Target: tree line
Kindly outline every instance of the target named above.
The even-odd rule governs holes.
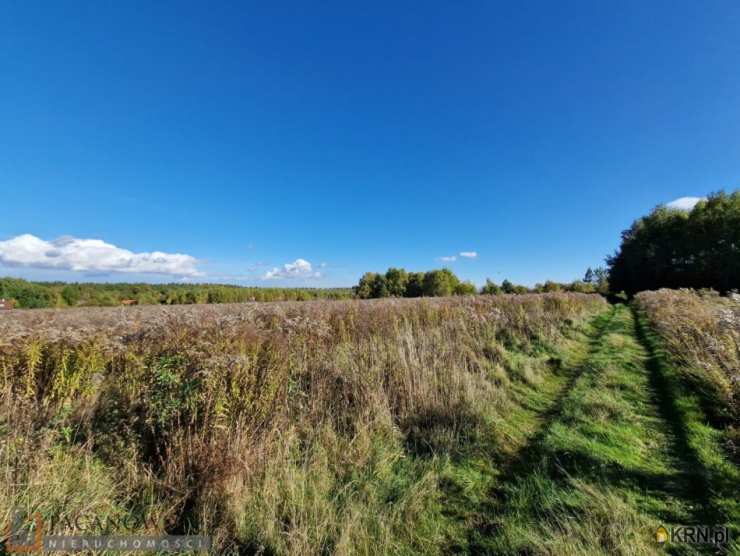
[[[475,285],[469,282],[463,282],[449,269],[442,269],[425,272],[408,272],[404,269],[391,267],[384,273],[367,272],[361,277],[358,284],[354,289],[355,296],[362,299],[390,297],[408,297],[464,295],[477,293]]]
[[[624,292],[631,295],[641,291],[665,288],[710,288],[723,292],[740,287],[740,189],[730,194],[721,192],[710,195],[705,201],[701,201],[688,211],[659,206],[648,215],[638,219],[621,235],[621,245],[615,254],[607,258],[609,270],[608,279],[612,293]]]
[[[608,293],[608,285],[606,280],[607,272],[604,268],[588,269],[583,279],[568,283],[548,281],[543,284],[537,284],[531,288],[505,280],[500,285],[490,279],[479,289],[470,281],[462,281],[449,269],[445,268],[422,272],[409,272],[402,268],[391,267],[385,273],[367,272],[360,278],[359,282],[353,289],[355,297],[362,299],[393,297],[431,297],[480,294],[485,295],[508,294],[541,293],[561,291],[570,291],[586,293]]]
[[[319,299],[346,299],[352,296],[351,288],[265,288],[215,284],[157,284],[135,283],[87,283],[33,282],[15,278],[0,278],[0,298],[14,300],[17,308],[57,308],[83,306],[116,306],[127,300],[140,304],[161,304],[165,305],[205,303],[233,303],[253,301],[297,301]]]
[[[115,306],[131,301],[143,305],[160,305],[281,301],[305,301],[303,300],[396,297],[428,297],[457,295],[523,293],[561,291],[577,291],[587,293],[602,291],[596,278],[590,275],[594,272],[589,269],[584,280],[565,284],[549,281],[530,288],[505,280],[499,285],[489,279],[480,290],[471,282],[460,280],[449,268],[423,272],[408,272],[403,269],[391,268],[384,274],[366,273],[355,288],[268,288],[213,284],[86,283],[36,282],[10,277],[0,278],[0,298],[14,301],[17,308],[57,308],[103,306]]]

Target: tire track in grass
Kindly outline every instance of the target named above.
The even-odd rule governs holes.
[[[501,468],[496,481],[497,485],[509,483],[525,469],[530,468],[540,457],[540,448],[552,422],[561,414],[563,405],[577,381],[584,371],[586,362],[596,348],[604,331],[614,317],[614,307],[592,320],[592,329],[585,339],[587,346],[583,355],[576,355],[571,365],[565,369],[565,377],[549,397],[546,404],[534,417],[535,424],[524,445],[511,457],[504,462],[499,462]],[[479,512],[481,517],[477,526],[471,530],[468,542],[468,552],[475,554],[484,551],[485,541],[498,527],[497,520],[493,518],[497,513],[499,492],[497,488],[490,496]]]
[[[580,377],[586,369],[587,362],[582,362],[570,371],[567,380],[549,408],[541,415],[539,430],[531,436],[526,446],[521,449],[517,457],[508,464],[501,475],[501,482],[511,482],[517,475],[521,474],[521,470],[531,468],[541,457],[541,448],[551,426],[559,417],[562,413],[563,407]],[[612,308],[608,313],[599,317],[594,324],[594,331],[589,339],[588,358],[596,350],[604,331],[609,325],[614,317],[614,312]]]
[[[470,553],[507,554],[653,554],[661,550],[654,537],[657,525],[692,524],[706,511],[706,496],[692,484],[691,461],[687,460],[682,449],[681,433],[660,408],[664,394],[649,367],[650,353],[637,337],[634,317],[628,308],[618,304],[597,326],[598,336],[591,341],[589,359],[569,380],[566,388],[549,413],[543,427],[505,472],[491,499],[488,526],[475,532]],[[689,554],[713,551],[705,546],[669,546],[671,553]]]
[[[484,444],[471,446],[470,454],[444,463],[440,473],[441,498],[440,502],[444,518],[438,527],[445,528],[447,540],[441,553],[473,554],[478,552],[481,537],[491,526],[491,492],[512,469],[519,465],[513,462],[527,460],[532,446],[538,445],[538,438],[551,420],[555,418],[567,393],[573,386],[600,333],[600,328],[606,325],[613,311],[608,310],[585,325],[575,327],[563,342],[546,349],[547,357],[518,356],[518,351],[509,352],[515,357],[507,362],[512,382],[509,386],[510,408],[503,414],[493,412],[496,416],[491,423],[492,433],[490,437],[478,439]],[[543,381],[535,384],[522,378],[520,366],[544,363],[551,368],[542,375]]]
[[[689,384],[681,378],[680,371],[673,367],[661,349],[659,337],[650,329],[645,316],[633,305],[636,335],[650,356],[647,363],[656,396],[656,402],[675,437],[675,455],[682,461],[687,494],[701,503],[694,508],[693,523],[697,524],[729,526],[731,544],[721,551],[740,555],[740,469],[732,463],[722,445],[722,431],[712,427],[701,399]]]
[[[720,523],[720,517],[717,508],[713,507],[710,495],[711,487],[700,460],[689,439],[689,432],[681,415],[675,390],[675,386],[662,369],[656,355],[647,341],[645,328],[634,313],[635,319],[635,335],[648,354],[646,363],[655,404],[659,411],[661,416],[671,431],[673,439],[672,448],[673,457],[681,462],[682,484],[685,489],[685,496],[698,501],[692,513],[693,523]]]

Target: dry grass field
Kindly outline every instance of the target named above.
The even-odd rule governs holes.
[[[135,523],[138,531],[198,532],[210,535],[221,553],[442,553],[456,546],[464,550],[479,518],[468,512],[484,477],[495,477],[497,466],[513,456],[537,421],[538,406],[564,384],[569,351],[588,320],[607,309],[600,296],[558,293],[541,295],[488,296],[448,299],[353,301],[20,311],[0,313],[0,519],[7,519],[14,508],[47,516],[92,514]]]
[[[656,554],[656,527],[707,524],[730,526],[732,542],[721,547],[685,544],[669,547],[679,555],[738,551],[740,469],[737,464],[739,302],[708,293],[662,290],[638,294],[632,306],[610,305],[599,295],[564,293],[430,298],[3,311],[0,318],[0,521],[17,511],[41,514],[55,533],[76,533],[76,520],[94,518],[98,534],[128,533],[209,534],[217,553],[232,554],[625,554]]]
[[[721,297],[711,292],[700,293],[690,290],[671,290],[665,289],[653,292],[644,292],[637,295],[637,304],[646,313],[652,328],[660,337],[662,344],[672,364],[679,369],[703,396],[715,419],[737,427],[740,416],[740,300],[728,297]]]

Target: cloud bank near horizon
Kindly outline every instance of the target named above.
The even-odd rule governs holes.
[[[156,251],[136,253],[116,246],[99,239],[86,239],[66,236],[50,241],[44,240],[31,234],[23,234],[0,242],[0,264],[12,267],[16,267],[98,273],[130,273],[171,275],[185,277],[194,277],[204,275],[197,268],[198,259],[189,255]]]

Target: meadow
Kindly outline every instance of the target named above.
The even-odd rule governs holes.
[[[731,341],[737,341],[737,302],[685,292],[659,292],[640,295],[633,306],[609,305],[600,295],[572,293],[466,296],[443,298],[357,300],[10,311],[0,314],[0,473],[0,520],[8,521],[13,511],[40,512],[57,533],[74,533],[74,517],[97,517],[98,533],[117,533],[116,524],[129,523],[128,532],[211,535],[217,554],[654,554],[658,549],[653,535],[658,525],[706,522],[733,524],[738,474],[731,455],[734,362]],[[691,296],[720,330],[732,329],[726,338],[698,322],[709,343],[684,354],[685,329],[663,296]],[[703,402],[690,385],[696,362],[706,362],[698,349],[714,349],[711,369],[703,367],[707,393],[726,403],[713,422],[705,423]],[[673,547],[675,553],[704,553],[706,547]],[[694,319],[701,315],[693,309],[679,318]]]
[[[554,294],[443,299],[356,301],[15,311],[0,315],[0,367],[2,371],[2,519],[15,508],[44,514],[89,512],[109,516],[130,516],[169,531],[207,531],[222,552],[309,553],[439,553],[452,544],[463,542],[468,524],[446,513],[444,492],[457,460],[478,459],[486,464],[513,451],[519,433],[512,419],[524,416],[522,405],[563,365],[557,352],[577,326],[606,307],[601,297],[575,294]]]

